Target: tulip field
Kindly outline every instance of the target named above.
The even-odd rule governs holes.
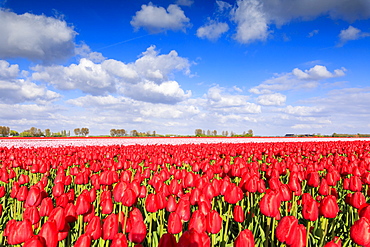
[[[114,144],[115,138],[111,138],[108,146],[93,138],[89,144],[73,145],[73,139],[60,142],[41,138],[33,142],[27,141],[6,142],[3,138],[0,143],[0,246],[37,247],[109,247],[134,246],[157,247],[221,247],[280,246],[293,247],[310,246],[327,247],[370,246],[370,181],[370,140],[307,140],[296,139],[289,141],[243,142],[243,138],[231,144],[226,137],[218,142],[197,138],[191,140],[196,143]]]

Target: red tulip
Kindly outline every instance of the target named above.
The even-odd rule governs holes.
[[[212,233],[210,234],[215,234],[219,233],[222,227],[222,219],[218,212],[212,209],[206,217],[206,222],[207,232]]]
[[[40,205],[42,200],[41,191],[39,187],[34,185],[35,186],[31,186],[28,192],[28,194],[25,203],[25,207],[32,206],[38,206]]]
[[[158,246],[159,247],[175,247],[177,244],[176,239],[174,235],[169,233],[165,233],[165,235],[164,233],[160,239]]]
[[[37,235],[35,235],[25,241],[23,247],[46,247],[45,239],[44,238]]]
[[[335,196],[331,195],[328,195],[321,201],[319,210],[321,215],[322,215],[327,218],[335,218],[337,215],[339,211],[339,209]]]
[[[40,216],[49,216],[54,207],[53,204],[53,202],[51,198],[49,197],[45,197],[41,202],[40,209],[39,214],[40,212]]]
[[[185,232],[184,232],[180,238],[178,243],[176,247],[190,247],[188,246],[195,247],[209,247],[210,245],[210,240],[207,234],[205,233],[199,233],[194,230],[189,230]]]
[[[130,188],[125,191],[121,201],[125,206],[130,207],[134,204],[135,204],[137,199],[136,196],[135,192]]]
[[[128,245],[126,235],[122,233],[117,233],[114,237],[112,242],[110,246],[111,247],[127,247]]]
[[[59,182],[57,183],[53,186],[52,193],[55,198],[56,198],[62,195],[63,193],[64,195],[64,184],[63,182]]]
[[[233,211],[234,220],[237,222],[244,222],[245,218],[245,215],[243,210],[241,206],[235,205]]]
[[[362,189],[362,182],[360,178],[361,177],[355,176],[351,176],[349,180],[349,190],[353,191],[354,192],[360,192]]]
[[[358,209],[364,204],[366,203],[366,199],[364,195],[360,192],[359,193],[358,191],[353,194],[352,195],[350,199],[350,205]]]
[[[28,219],[26,219],[22,221],[15,221],[11,223],[9,223],[9,229],[7,224],[8,232],[10,234],[7,234],[8,238],[8,242],[10,245],[14,245],[22,243],[33,236],[33,230],[31,221]]]
[[[77,221],[77,217],[78,217],[76,210],[76,206],[72,203],[68,203],[65,208],[65,212],[66,220],[67,223],[71,223]]]
[[[206,219],[203,213],[200,212],[202,211],[197,210],[193,212],[190,219],[188,227],[189,230],[193,229],[199,233],[205,232],[206,228]]]
[[[140,243],[143,242],[146,237],[147,231],[145,223],[142,221],[136,221],[131,227],[130,231],[128,235],[128,239],[132,242],[136,243]]]
[[[105,199],[100,202],[101,209],[102,207],[101,213],[104,214],[111,214],[113,210],[113,204],[112,199]]]
[[[102,229],[101,220],[99,216],[93,216],[86,227],[85,233],[91,236],[93,240],[95,240],[99,239],[102,235]]]
[[[318,219],[319,213],[319,205],[317,201],[315,201],[310,195],[310,199],[306,199],[308,200],[303,203],[302,201],[302,214],[304,219],[312,221],[316,221]]]
[[[297,235],[295,236],[293,244],[290,246],[295,247],[305,247],[306,245],[306,238],[307,240],[306,231],[307,233],[305,226],[301,224],[299,224],[297,230]]]
[[[40,231],[38,235],[44,238],[47,247],[57,247],[58,243],[58,231],[56,223],[52,220],[49,220],[43,224]]]
[[[327,243],[326,243],[324,247],[342,247],[341,239],[337,237],[333,237],[335,238],[331,241]]]
[[[250,230],[246,229],[242,231],[241,231],[237,237],[234,242],[234,247],[254,247],[255,245],[253,234]]]
[[[177,234],[181,232],[182,230],[182,223],[180,217],[176,212],[171,212],[168,219],[168,227],[167,229],[168,233],[175,234]]]
[[[28,188],[25,186],[21,186],[18,191],[16,195],[16,199],[19,201],[25,201],[27,198],[28,192]]]
[[[23,214],[23,219],[29,219],[32,224],[33,225],[39,222],[40,220],[40,215],[38,210],[37,207],[34,206],[26,208]]]
[[[169,212],[174,212],[176,210],[177,206],[176,200],[173,196],[169,196],[168,199],[166,207],[166,210]]]
[[[307,185],[311,187],[318,187],[320,183],[320,177],[318,173],[319,172],[310,172],[307,176]]]
[[[111,241],[118,232],[118,218],[116,214],[111,214],[109,215],[108,215],[103,224],[102,231],[102,238],[105,240],[109,239]]]
[[[262,198],[259,204],[262,215],[263,214],[269,217],[276,217],[281,214],[279,210],[281,201],[280,202],[280,197],[279,192],[276,192],[272,190],[269,190]]]
[[[77,240],[74,246],[75,247],[90,247],[91,245],[91,236],[87,234],[82,234]]]
[[[89,212],[91,205],[91,203],[89,195],[85,193],[81,193],[77,198],[76,205],[76,211],[77,215],[81,215],[86,213]]]
[[[279,222],[276,228],[276,237],[279,241],[287,244],[288,245],[292,245],[295,240],[297,234],[298,224],[298,219],[293,216],[284,216]]]
[[[329,194],[329,187],[325,178],[322,178],[320,185],[320,187],[318,191],[319,194],[325,196]]]
[[[364,246],[370,244],[370,221],[366,218],[365,217],[361,217],[359,220],[355,221],[355,223],[351,226],[350,231],[350,236],[353,242],[359,245]]]
[[[145,207],[147,211],[148,212],[149,212],[153,213],[158,211],[159,207],[158,208],[158,203],[156,194],[148,194],[148,195],[145,202]]]
[[[58,232],[64,229],[66,222],[66,218],[64,210],[62,207],[57,207],[53,209],[49,216],[48,221],[52,221],[54,220],[56,224]]]
[[[177,207],[176,212],[180,217],[180,219],[184,221],[188,221],[190,218],[190,204],[189,200],[181,198],[179,202],[178,203]]]
[[[233,184],[230,184],[225,193],[224,196],[225,201],[231,204],[235,204],[243,198],[243,191],[237,186]]]

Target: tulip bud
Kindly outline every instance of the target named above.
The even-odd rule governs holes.
[[[46,243],[46,246],[49,247],[57,247],[58,243],[58,231],[57,226],[54,220],[49,220],[43,224],[40,231],[38,235],[44,238]]]
[[[76,211],[77,215],[81,215],[86,213],[90,210],[91,204],[90,197],[86,193],[82,193],[77,197],[76,204]]]
[[[40,215],[38,210],[37,207],[33,206],[31,207],[26,208],[23,214],[23,219],[29,219],[33,225],[39,222],[40,220]]]
[[[82,234],[77,240],[74,246],[75,247],[90,247],[91,245],[91,236],[87,234]]]
[[[370,222],[367,218],[363,217],[362,216],[359,220],[355,221],[355,223],[351,226],[350,231],[350,236],[353,242],[357,244],[363,246],[368,246],[366,245],[370,244]]]
[[[127,247],[128,245],[126,235],[122,233],[117,233],[114,237],[112,242],[110,246],[111,247]]]
[[[116,214],[111,214],[109,215],[108,215],[103,224],[102,230],[102,238],[105,240],[110,239],[111,241],[118,232],[118,218]]]
[[[215,234],[219,233],[222,227],[222,219],[218,212],[212,209],[206,217],[206,222],[207,232],[212,233],[210,234]]]
[[[190,219],[188,227],[189,230],[193,229],[199,233],[204,232],[205,232],[206,228],[206,219],[203,213],[200,212],[202,211],[197,210],[193,212]]]
[[[235,240],[234,245],[234,247],[254,247],[255,245],[253,234],[250,230],[246,229],[242,231],[241,231]]]
[[[263,214],[269,217],[277,217],[280,213],[279,209],[280,207],[280,202],[281,204],[279,192],[276,192],[272,190],[269,190],[262,198],[259,204],[262,215]]]
[[[87,226],[86,227],[85,233],[91,236],[93,240],[97,240],[98,239],[102,236],[102,230],[101,221],[99,216],[94,216],[89,222]]]
[[[297,232],[298,226],[298,219],[293,216],[284,216],[279,222],[276,228],[276,237],[280,242],[285,243],[288,245],[292,245],[295,240]]]
[[[133,242],[134,243],[140,243],[144,241],[146,237],[147,231],[144,221],[140,220],[137,221],[132,223],[134,224],[132,225],[129,233],[128,236],[129,241]]]
[[[177,234],[181,232],[182,230],[182,223],[180,217],[176,212],[171,212],[168,219],[168,230],[167,228],[168,233],[175,234]]]
[[[335,196],[329,195],[328,195],[321,201],[319,210],[321,215],[322,215],[327,218],[335,218],[337,215],[339,211],[339,209]]]
[[[28,219],[24,219],[26,220],[10,223],[9,224],[9,229],[7,223],[7,229],[9,234],[7,234],[8,238],[8,242],[10,245],[14,245],[22,243],[33,236],[33,230],[31,221]]]
[[[165,233],[160,239],[158,246],[159,247],[173,247],[177,245],[176,239],[174,235],[169,233]]]
[[[198,246],[207,247],[205,246],[210,246],[210,240],[207,234],[205,233],[198,233],[194,229],[186,231],[182,234],[176,247],[181,247]]]
[[[237,205],[235,205],[234,208],[233,213],[234,219],[235,221],[240,223],[244,222],[245,218],[245,215],[242,207]]]
[[[37,235],[35,235],[25,241],[23,247],[46,247],[46,243],[44,238]]]

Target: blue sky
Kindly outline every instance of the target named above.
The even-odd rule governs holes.
[[[19,132],[34,127],[42,129],[50,128],[52,132],[88,127],[92,135],[109,134],[110,128],[136,130],[140,132],[155,131],[161,134],[193,134],[196,128],[239,133],[252,129],[255,135],[266,136],[283,135],[287,133],[370,133],[370,76],[369,72],[370,56],[370,2],[366,0],[255,0],[221,1],[178,0],[170,1],[89,1],[1,0],[0,9],[0,126],[7,126]]]

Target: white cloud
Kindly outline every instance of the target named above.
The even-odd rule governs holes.
[[[276,94],[270,94],[262,95],[257,98],[257,103],[262,105],[271,106],[280,106],[285,104],[286,100],[286,96],[279,93],[274,93]]]
[[[289,105],[285,108],[282,108],[278,110],[288,114],[299,116],[308,116],[313,115],[319,113],[323,111],[323,109],[322,107],[314,106],[295,106]]]
[[[340,41],[339,46],[341,46],[345,44],[347,42],[352,40],[356,40],[361,38],[368,37],[370,36],[370,33],[366,33],[361,31],[361,30],[356,28],[352,26],[350,26],[346,29],[342,30],[341,31],[339,35]]]
[[[320,31],[316,29],[316,30],[311,31],[308,35],[308,37],[312,37],[318,34],[319,32]]]
[[[233,6],[227,2],[223,1],[216,0],[216,3],[218,7],[218,11],[223,12],[225,10],[227,10],[231,8]]]
[[[220,38],[221,35],[229,30],[229,27],[227,23],[210,20],[208,23],[201,27],[197,29],[197,36],[200,38],[204,39],[208,39],[214,41]]]
[[[194,2],[193,0],[177,0],[176,3],[178,5],[187,6],[191,6]]]
[[[135,62],[126,64],[120,61],[112,59],[105,60],[99,63],[95,63],[87,58],[81,58],[78,64],[72,64],[68,67],[58,66],[37,66],[33,68],[35,72],[32,75],[32,79],[49,83],[62,90],[69,90],[78,89],[86,93],[94,95],[104,95],[108,93],[115,93],[122,94],[136,100],[149,102],[174,103],[185,100],[191,96],[191,91],[184,91],[176,80],[171,80],[175,71],[183,71],[186,75],[190,75],[190,64],[188,59],[180,57],[176,51],[171,51],[167,54],[160,54],[155,50],[155,46],[150,46]]]
[[[156,6],[151,3],[147,5],[142,5],[141,10],[136,12],[136,14],[132,19],[130,23],[135,29],[143,28],[147,30],[152,33],[164,32],[168,30],[176,31],[180,30],[185,31],[189,24],[190,19],[186,17],[183,11],[179,6],[174,4],[170,4],[166,10],[165,8]]]
[[[248,96],[242,95],[233,95],[223,93],[224,89],[218,86],[216,86],[209,89],[206,95],[207,100],[206,105],[212,111],[225,112],[225,113],[229,112],[240,113],[261,113],[261,106],[255,104],[248,101]]]
[[[89,46],[84,43],[81,43],[75,47],[75,55],[76,55],[82,58],[87,58],[87,59],[97,63],[98,62],[104,61],[106,59],[101,53],[97,52],[92,52]]]
[[[17,77],[19,73],[19,66],[16,64],[10,65],[7,61],[3,60],[0,60],[0,79],[12,79]]]
[[[290,128],[297,129],[306,129],[304,130],[308,129],[310,130],[313,129],[319,129],[323,128],[323,125],[317,124],[296,124],[294,125]]]
[[[189,90],[185,92],[184,91],[176,81],[166,81],[159,84],[155,83],[152,81],[144,80],[137,84],[131,85],[126,85],[125,87],[121,88],[121,92],[125,95],[131,98],[136,100],[157,103],[162,103],[173,104],[185,100],[191,96],[191,91]]]
[[[58,19],[41,15],[36,15],[27,13],[19,15],[9,11],[0,10],[0,58],[16,58],[20,57],[43,62],[48,63],[65,59],[74,54],[74,38],[76,34],[72,27],[69,27],[65,21]]]
[[[293,20],[308,21],[323,15],[328,15],[333,19],[341,19],[352,22],[357,20],[370,18],[370,2],[367,0],[328,0],[324,1],[320,0],[305,0],[301,1],[281,0],[238,0],[231,12],[231,18],[237,25],[235,38],[238,42],[246,44],[257,41],[265,41],[268,37],[270,33],[270,27],[273,23],[279,27],[288,23]],[[316,29],[308,35],[311,37],[317,33]]]
[[[265,81],[261,84],[257,86],[250,89],[250,92],[257,94],[270,94],[276,91],[283,91],[295,89],[314,88],[318,86],[320,81],[331,78],[344,76],[346,70],[345,68],[337,69],[332,72],[328,71],[326,67],[321,65],[317,65],[307,70],[303,70],[296,68],[291,71],[293,72],[278,74],[274,77]]]
[[[232,16],[232,20],[236,22],[237,26],[237,30],[234,38],[241,43],[250,43],[256,41],[265,41],[267,38],[269,33],[268,28],[268,20],[263,9],[263,5],[260,1],[256,0],[237,0],[237,7],[233,9]]]
[[[53,101],[60,98],[62,96],[57,93],[53,91],[49,90],[45,86],[40,86],[34,83],[27,80],[19,79],[15,79],[13,80],[0,80],[0,102],[12,104],[15,103],[31,102],[35,102],[39,104],[44,104],[48,102]]]

